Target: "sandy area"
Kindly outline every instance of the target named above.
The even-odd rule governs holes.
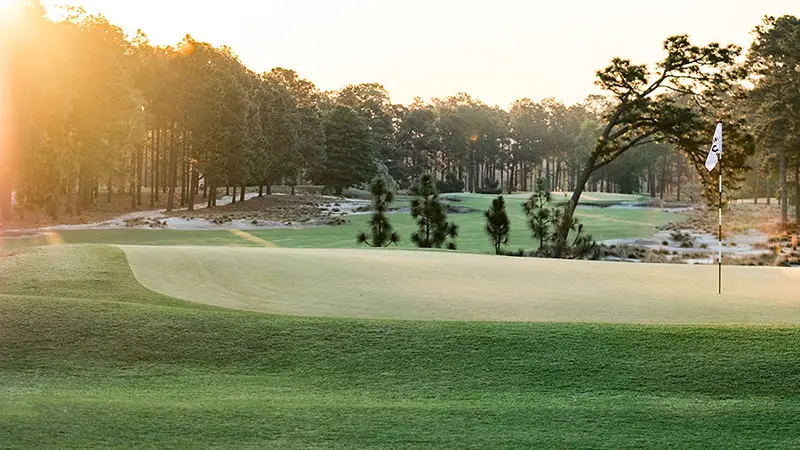
[[[223,221],[215,220],[216,216],[231,214],[225,207],[230,207],[233,196],[223,196],[217,200],[217,206],[211,211],[206,211],[206,202],[195,204],[195,212],[189,213],[187,208],[179,208],[168,214],[163,210],[137,211],[121,215],[109,220],[83,224],[58,225],[27,229],[17,229],[3,230],[10,235],[23,235],[28,236],[40,234],[48,231],[67,230],[82,230],[128,228],[182,230],[203,230],[234,229],[247,230],[280,228],[319,224],[315,221],[298,222],[282,220],[268,220],[257,218],[246,219],[238,218]],[[335,197],[327,197],[328,203],[320,203],[315,212],[320,217],[332,217],[348,215],[369,203],[358,199],[343,199]],[[246,202],[258,197],[258,193],[246,193],[245,198]],[[282,194],[274,194],[273,198],[292,197]],[[236,206],[243,204],[238,202]]]

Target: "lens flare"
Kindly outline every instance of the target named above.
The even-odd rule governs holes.
[[[3,204],[7,199],[8,191],[10,190],[11,168],[14,139],[13,132],[15,128],[12,122],[13,116],[11,97],[11,71],[10,52],[7,33],[0,29],[0,213],[3,213]],[[6,2],[2,4],[7,7],[11,2]]]
[[[22,5],[21,2],[24,0],[0,0],[0,22],[6,22],[14,18],[13,16],[19,13],[19,10]]]

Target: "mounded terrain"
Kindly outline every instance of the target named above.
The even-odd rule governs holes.
[[[725,295],[717,295],[717,267],[667,264],[634,264],[469,255],[440,251],[317,249],[279,249],[185,246],[123,246],[136,279],[145,287],[176,298],[225,307],[289,315],[336,317],[405,319],[631,323],[800,323],[800,296],[795,289],[800,281],[800,271],[790,268],[724,267]]]
[[[0,261],[0,441],[5,447],[66,448],[88,447],[277,448],[577,448],[791,448],[800,445],[795,423],[800,411],[800,328],[752,325],[723,326],[434,321],[294,317],[228,309],[179,300],[148,290],[137,282],[122,249],[104,245],[63,246],[4,251]],[[373,269],[360,284],[364,290],[392,278]],[[399,261],[392,252],[363,252],[364,257]],[[465,256],[422,252],[421,260]],[[442,280],[442,289],[462,290],[455,281]],[[287,253],[285,269],[303,262]],[[752,306],[752,322],[759,322],[759,307]],[[377,303],[376,299],[353,299],[353,304]],[[146,249],[153,258],[168,248]],[[253,254],[267,255],[273,249],[254,249]],[[637,283],[632,274],[619,282]],[[747,273],[760,274],[758,268],[743,268]],[[332,293],[342,287],[330,280]],[[794,309],[784,304],[787,319]],[[604,262],[607,267],[632,267]],[[764,306],[767,315],[777,304]],[[442,268],[453,277],[458,270]]]

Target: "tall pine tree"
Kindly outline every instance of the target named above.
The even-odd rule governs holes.
[[[506,211],[505,202],[503,196],[498,196],[492,203],[489,209],[484,213],[487,220],[486,230],[493,244],[496,254],[501,254],[501,245],[507,243],[510,230],[510,222]]]
[[[359,183],[367,182],[375,173],[374,149],[375,145],[364,119],[352,108],[340,106],[333,110],[325,123],[326,145],[327,153],[324,165],[325,170],[321,172],[319,181],[334,189],[335,195],[341,195],[344,189]]]

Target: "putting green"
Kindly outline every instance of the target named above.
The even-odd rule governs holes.
[[[138,281],[148,289],[185,300],[240,309],[290,315],[367,318],[516,321],[637,323],[661,323],[800,324],[800,270],[784,268],[725,267],[723,296],[716,295],[717,268],[713,266],[634,264],[501,257],[440,252],[331,249],[285,249],[179,246],[173,247],[121,246]]]

